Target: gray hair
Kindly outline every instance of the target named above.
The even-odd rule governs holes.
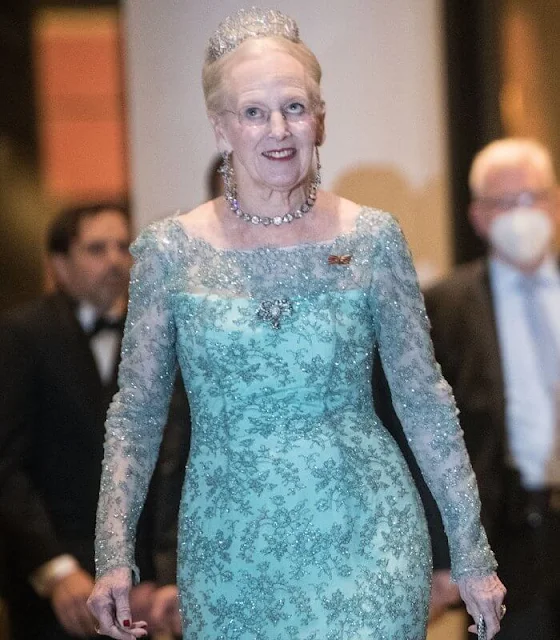
[[[547,182],[552,186],[556,183],[556,178],[551,154],[545,146],[533,139],[509,137],[497,140],[489,144],[476,154],[469,173],[469,188],[473,197],[480,195],[484,192],[488,176],[493,169],[500,168],[512,168],[522,166],[528,166],[536,168]]]

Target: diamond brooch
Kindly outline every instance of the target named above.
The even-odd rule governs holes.
[[[280,320],[285,316],[291,316],[293,309],[293,305],[288,299],[278,299],[276,300],[269,300],[261,302],[256,314],[259,319],[270,323],[274,329],[278,329],[280,326]]]

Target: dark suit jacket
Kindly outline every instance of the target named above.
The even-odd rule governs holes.
[[[482,503],[482,520],[500,566],[499,571],[508,591],[508,605],[522,606],[540,589],[543,581],[548,581],[552,576],[538,573],[540,569],[525,521],[526,493],[521,486],[519,474],[507,464],[508,448],[505,420],[505,393],[498,338],[487,261],[481,260],[459,268],[453,276],[426,292],[425,297],[427,311],[432,325],[432,337],[437,359],[440,363],[445,377],[453,389],[460,413],[460,420],[465,436],[465,440],[477,479]],[[560,570],[551,559],[550,567],[557,580]]]
[[[112,396],[117,391],[116,372],[110,384],[102,385],[87,338],[75,316],[71,301],[63,294],[54,294],[3,316],[0,322],[0,491],[0,535],[6,563],[2,569],[8,600],[18,591],[15,585],[21,585],[22,592],[30,574],[41,565],[61,553],[71,553],[88,572],[94,572],[93,555],[96,507],[98,498],[103,448],[105,415]],[[137,559],[143,579],[154,579],[156,572],[154,561],[157,550],[155,522],[159,518],[153,499],[149,498],[139,525],[137,544]]]

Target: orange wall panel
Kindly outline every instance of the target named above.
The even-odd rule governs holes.
[[[44,86],[43,90],[48,95],[68,95],[79,94],[92,96],[113,94],[120,88],[118,44],[116,33],[88,29],[81,33],[60,34],[56,32],[50,34],[48,29],[40,37],[37,52],[40,60],[41,82]]]
[[[125,196],[127,189],[126,132],[124,117],[119,15],[117,11],[104,9],[80,10],[65,10],[40,11],[35,22],[35,60],[38,109],[38,130],[43,186],[48,195],[64,200],[98,197]]]
[[[43,138],[43,150],[44,164],[48,171],[48,182],[51,193],[61,196],[75,198],[106,195],[111,196],[122,195],[126,177],[121,156],[123,147],[122,128],[119,122],[111,121],[86,122],[82,121],[52,122],[46,129]]]

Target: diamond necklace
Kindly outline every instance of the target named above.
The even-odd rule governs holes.
[[[223,163],[219,170],[224,180],[224,196],[232,212],[240,219],[255,225],[271,226],[279,226],[285,223],[291,223],[293,220],[301,218],[312,209],[316,201],[318,188],[321,182],[319,157],[317,148],[316,147],[317,167],[316,174],[310,186],[310,189],[305,202],[296,210],[280,216],[268,217],[244,212],[239,205],[236,186],[233,174],[233,169],[230,159],[230,154],[224,154]]]

